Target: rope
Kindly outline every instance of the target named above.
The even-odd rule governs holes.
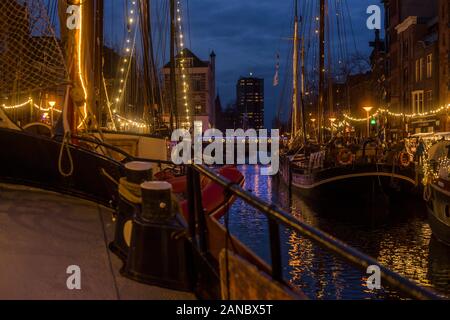
[[[60,174],[64,177],[69,177],[73,175],[74,169],[74,164],[72,156],[69,145],[70,139],[70,132],[66,132],[64,135],[61,146],[59,154],[58,163],[58,169]],[[68,172],[65,172],[62,166],[63,154],[63,152],[65,149],[69,160],[69,168]]]
[[[134,204],[142,204],[142,195],[140,185],[129,182],[128,182],[126,178],[122,178],[120,179],[119,188],[119,194],[125,199],[130,202]]]
[[[119,182],[115,180],[112,176],[107,173],[105,169],[102,168],[101,171],[102,174],[117,186],[119,186]]]
[[[65,84],[68,80],[68,74],[63,53],[59,43],[51,21],[56,13],[56,2],[47,2],[35,0],[25,0],[21,1],[0,1],[0,11],[4,20],[0,26],[0,33],[2,37],[3,50],[0,56],[0,68],[3,72],[0,82],[0,93],[12,101],[26,97],[41,90]],[[37,34],[40,37],[32,37]]]

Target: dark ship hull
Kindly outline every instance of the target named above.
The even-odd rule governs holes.
[[[75,145],[69,145],[64,147],[61,155],[62,143],[54,139],[17,130],[0,128],[0,144],[3,150],[0,160],[0,180],[3,182],[30,186],[66,194],[90,200],[108,206],[114,205],[117,201],[117,191],[112,191],[105,182],[102,172],[106,172],[110,176],[117,180],[124,175],[124,169],[121,163],[100,154]],[[65,173],[71,169],[68,149],[73,163],[73,173],[69,178],[61,175],[59,168]]]
[[[326,212],[336,212],[337,207],[339,212],[345,212],[351,215],[365,216],[375,214],[379,216],[389,212],[388,208],[394,195],[399,196],[416,188],[418,182],[413,165],[403,168],[403,167],[381,164],[357,164],[313,170],[303,169],[294,164],[286,157],[281,161],[280,170],[280,177],[293,191],[298,193],[313,204],[316,208]]]
[[[450,246],[450,182],[440,179],[435,183],[431,184],[431,197],[428,203],[428,220],[434,236],[437,239],[441,242],[449,246]]]

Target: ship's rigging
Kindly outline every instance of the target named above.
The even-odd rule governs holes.
[[[367,70],[369,66],[366,59],[357,47],[348,0],[308,0],[297,3],[293,0],[294,26],[289,27],[294,31],[294,41],[290,41],[290,53],[286,61],[292,61],[290,69],[286,69],[283,86],[278,107],[277,123],[286,122],[289,114],[289,127],[288,131],[291,135],[291,145],[304,145],[303,135],[320,143],[325,143],[330,135],[337,113],[348,113],[349,104],[345,105],[335,105],[333,87],[335,83],[346,83],[347,78],[353,73]],[[293,77],[294,85],[290,94],[286,85]],[[295,27],[298,23],[298,40],[295,42]],[[349,101],[348,86],[345,95]],[[298,17],[296,20],[295,13],[298,5]],[[300,112],[304,112],[303,122],[301,118]],[[286,100],[285,96],[293,99]],[[305,129],[300,128],[303,124]],[[294,75],[299,72],[298,77]],[[295,94],[296,89],[299,93]]]
[[[192,118],[189,107],[188,76],[184,63],[175,62],[175,56],[181,53],[188,36],[183,25],[185,18],[181,1],[122,0],[112,3],[101,0],[73,1],[68,5],[66,1],[50,0],[4,0],[0,5],[2,10],[1,39],[0,63],[4,71],[0,80],[1,105],[17,119],[27,122],[42,121],[50,109],[52,114],[61,112],[65,101],[66,86],[70,86],[69,105],[75,106],[68,116],[72,130],[124,130],[145,133],[164,133],[164,127],[172,129],[182,124],[189,125]],[[66,24],[70,6],[79,6],[80,29],[67,31]],[[169,59],[174,67],[170,90],[163,91],[163,80],[160,73],[162,67]],[[183,108],[176,107],[177,95],[183,96]],[[162,118],[164,114],[171,114],[171,120]],[[169,95],[170,99],[165,98],[164,94]],[[50,125],[55,125],[53,118]]]

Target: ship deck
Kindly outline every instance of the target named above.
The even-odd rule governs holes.
[[[65,300],[184,300],[196,299],[193,294],[144,285],[127,279],[121,276],[119,271],[122,265],[121,260],[111,253],[107,247],[113,236],[114,228],[110,210],[93,203],[75,198],[50,192],[25,187],[0,184],[0,299]],[[67,269],[71,264],[81,267],[81,290],[68,290],[66,283],[68,278]]]

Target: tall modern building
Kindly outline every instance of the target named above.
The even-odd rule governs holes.
[[[239,119],[243,129],[264,129],[264,79],[252,77],[241,77],[237,83],[237,108],[240,118]]]
[[[215,125],[215,100],[216,96],[215,73],[215,62],[216,56],[213,51],[210,55],[210,60],[203,61],[188,49],[183,49],[183,54],[179,54],[175,57],[177,68],[176,67],[177,93],[177,112],[180,123],[182,127],[190,127],[194,121],[201,121],[203,126],[203,131]],[[170,84],[170,62],[163,67],[164,81],[164,121],[170,124],[170,107],[171,103]],[[183,95],[181,66],[185,67],[188,80],[188,94],[189,112],[187,112]],[[187,120],[189,115],[189,123]]]

